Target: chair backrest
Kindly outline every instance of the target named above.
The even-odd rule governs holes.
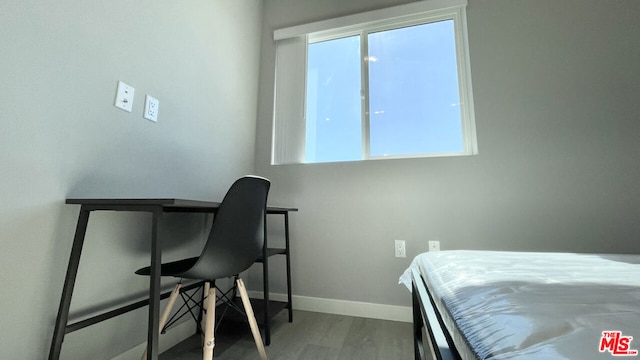
[[[265,230],[266,206],[270,183],[269,179],[253,176],[245,176],[235,181],[228,191],[214,217],[211,231],[202,253],[193,267],[180,276],[187,278],[209,280],[236,275],[248,269],[263,253]]]

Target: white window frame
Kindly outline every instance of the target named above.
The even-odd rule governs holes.
[[[272,164],[305,163],[305,120],[307,44],[352,35],[360,35],[363,43],[368,39],[365,35],[371,32],[389,30],[396,28],[453,19],[457,61],[462,131],[464,150],[459,153],[444,153],[370,157],[369,149],[368,97],[363,98],[363,158],[359,160],[424,157],[473,155],[478,153],[473,102],[466,19],[466,0],[424,0],[408,4],[281,29],[274,31],[274,39],[276,43],[276,75],[275,84],[272,155]],[[363,61],[363,83],[368,81],[368,63]],[[368,90],[368,84],[364,83],[362,88]]]

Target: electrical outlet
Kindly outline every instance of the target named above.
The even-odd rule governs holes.
[[[154,98],[151,96],[147,94],[145,100],[144,118],[152,121],[157,122],[159,104],[159,100]]]
[[[395,257],[405,258],[406,256],[406,248],[405,241],[403,240],[395,240]]]
[[[440,251],[440,242],[438,241],[429,241],[428,244],[428,251]]]
[[[117,91],[114,106],[126,111],[131,112],[132,110],[135,89],[129,85],[120,81],[118,81]]]

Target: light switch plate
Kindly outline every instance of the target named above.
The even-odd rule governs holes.
[[[135,89],[131,86],[121,81],[118,81],[116,96],[114,105],[118,108],[130,112],[132,111],[134,96]]]
[[[159,100],[147,94],[145,100],[144,118],[145,118],[152,121],[157,122],[159,104]]]

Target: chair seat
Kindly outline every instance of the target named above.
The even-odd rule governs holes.
[[[190,258],[161,264],[161,276],[175,276],[180,274],[193,267],[193,266],[199,258],[197,257]],[[143,275],[150,276],[150,266],[146,266],[134,272],[139,275]]]

